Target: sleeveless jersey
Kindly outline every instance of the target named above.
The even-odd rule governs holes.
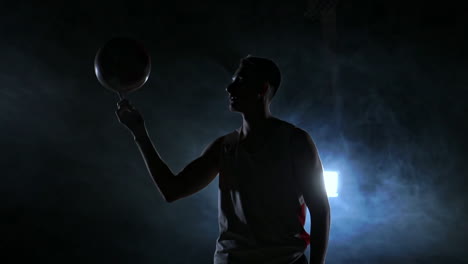
[[[265,137],[266,144],[254,153],[247,152],[239,143],[240,128],[225,136],[221,157],[221,168],[219,174],[218,207],[219,231],[214,258],[214,264],[267,264],[290,264],[302,257],[310,241],[309,235],[304,229],[306,210],[303,198],[294,179],[290,146],[292,132],[296,127],[284,121],[277,119],[275,128]]]

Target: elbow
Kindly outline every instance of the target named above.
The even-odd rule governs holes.
[[[174,203],[172,202],[177,201],[175,200],[165,199],[165,202],[168,203]]]
[[[170,184],[165,186],[165,187],[161,193],[163,196],[164,200],[168,203],[172,203],[188,196],[191,194],[187,189],[184,184],[178,183],[179,182],[174,182]]]
[[[172,194],[173,195],[169,194],[163,194],[164,201],[167,203],[172,203],[178,200],[180,198],[176,196]]]
[[[163,197],[165,202],[168,203],[172,203],[177,199],[173,199],[172,197],[163,196],[165,197]]]
[[[172,203],[184,197],[185,197],[182,193],[178,192],[165,192],[167,193],[162,193],[162,195],[164,199],[164,201],[168,203]]]
[[[160,193],[165,202],[170,203],[172,203],[180,198],[180,194],[179,196],[177,191],[176,193],[176,189],[173,184],[167,184],[163,185],[161,183],[158,187]]]
[[[331,222],[331,217],[330,210],[325,209],[321,210],[314,210],[310,211],[311,227],[311,228],[316,229],[325,230],[329,230]]]

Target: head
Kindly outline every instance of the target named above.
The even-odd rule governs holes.
[[[253,111],[257,109],[264,109],[269,106],[280,85],[281,79],[281,75],[278,66],[271,60],[264,58],[249,56],[241,59],[239,67],[232,78],[232,83],[229,84],[226,90],[229,94],[230,102],[230,110],[244,113],[249,111]]]

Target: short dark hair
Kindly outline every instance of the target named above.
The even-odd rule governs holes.
[[[281,81],[281,74],[279,68],[276,63],[269,59],[249,55],[241,59],[241,67],[245,67],[252,68],[256,75],[257,73],[259,77],[262,81],[267,81],[273,89],[270,99],[275,95],[280,85]]]

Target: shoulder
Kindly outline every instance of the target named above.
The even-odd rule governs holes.
[[[226,143],[227,143],[229,138],[233,138],[232,137],[233,132],[226,134],[215,139],[209,144],[206,147],[203,151],[201,156],[205,159],[210,160],[216,163],[217,164],[219,164],[222,153],[225,152],[226,147]]]
[[[298,127],[294,127],[292,131],[292,139],[297,143],[301,143],[305,144],[313,142],[313,141],[309,133],[303,129]]]
[[[273,119],[275,123],[276,128],[280,130],[289,134],[295,129],[297,128],[295,125],[289,122],[275,117]]]
[[[210,145],[222,145],[226,143],[228,141],[233,139],[237,137],[237,130],[234,130],[234,131],[227,133],[214,139]]]
[[[299,127],[287,121],[279,119],[276,119],[279,129],[278,131],[283,135],[285,135],[288,141],[288,144],[295,155],[304,155],[308,156],[312,154],[317,152],[315,144],[311,136],[306,130]]]
[[[304,129],[298,127],[294,125],[290,124],[289,128],[290,134],[289,132],[290,137],[289,139],[293,149],[297,154],[302,155],[307,155],[305,156],[313,155],[315,156],[319,154],[318,153],[317,148],[313,139],[309,133]]]
[[[237,138],[237,131],[235,130],[231,132],[224,135],[220,136],[214,140],[206,147],[205,152],[208,152],[219,153],[235,143],[235,141]]]
[[[221,149],[223,144],[224,139],[226,135],[222,136],[221,136],[210,142],[205,148],[203,152],[203,155],[218,153]]]
[[[220,143],[222,145],[235,144],[235,143],[238,138],[239,134],[238,130],[233,130],[233,131],[226,134],[222,136],[217,139]]]
[[[300,128],[293,124],[287,121],[279,119],[277,119],[277,121],[279,125],[283,130],[284,131],[290,135],[290,139],[292,140],[296,143],[305,143],[311,140],[311,138],[308,132],[301,128]]]

